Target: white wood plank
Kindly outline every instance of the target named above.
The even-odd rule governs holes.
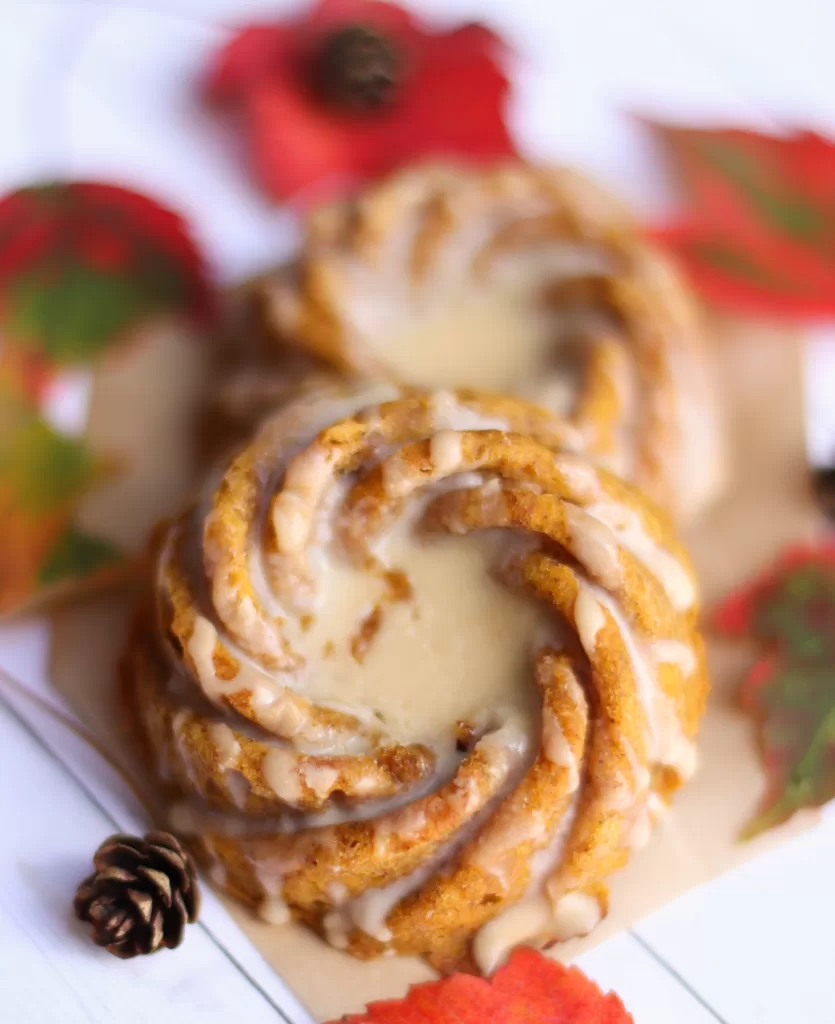
[[[59,0],[47,3],[10,5],[1,2],[3,30],[0,34],[0,132],[3,142],[0,158],[0,192],[29,182],[33,174],[53,174],[60,170],[61,163],[56,147],[55,120],[49,102],[53,84],[57,89],[65,70],[55,58],[56,50],[71,53],[87,25],[97,18],[96,12],[64,4]]]
[[[298,242],[298,224],[291,212],[269,201],[255,184],[250,173],[244,142],[226,120],[207,110],[199,97],[199,83],[210,56],[228,35],[224,29],[209,22],[180,17],[175,13],[113,8],[105,11],[75,56],[61,103],[67,138],[66,167],[72,175],[109,178],[149,192],[170,203],[188,218],[216,271],[226,280],[241,278],[288,257]]]
[[[30,698],[23,697],[14,683],[0,676],[0,696],[61,763],[80,788],[90,794],[109,823],[104,834],[88,841],[87,858],[91,855],[100,838],[116,829],[141,834],[149,827],[145,812],[119,774],[94,749],[53,714],[46,713]],[[311,1024],[309,1015],[231,918],[217,897],[206,886],[200,924],[212,938],[216,947],[226,953],[229,963],[237,964],[260,990],[296,1024]],[[50,686],[47,671],[48,621],[36,616],[0,627],[0,673],[10,672],[14,679],[25,681],[25,689],[70,719],[75,717]],[[25,834],[15,834],[14,849],[28,852],[31,843]],[[31,800],[30,790],[13,791],[19,801]],[[0,728],[0,744],[4,734]],[[43,810],[36,800],[34,806]]]
[[[816,128],[822,131],[835,131],[835,97],[833,67],[828,55],[830,39],[835,28],[835,6],[825,0],[774,0],[770,4],[756,0],[703,0],[699,4],[670,3],[665,0],[636,0],[635,9],[641,20],[650,18],[679,45],[686,45],[713,73],[720,84],[730,91],[735,91],[784,127]]]
[[[666,970],[651,956],[631,934],[625,933],[611,939],[578,958],[577,965],[605,991],[611,990],[617,993],[638,1024],[669,1024],[674,1021],[678,1024],[715,1024],[715,1018]]]
[[[835,979],[831,923],[835,918],[835,887],[831,879],[831,867],[835,860],[835,808],[829,809],[820,826],[705,887],[694,890],[639,924],[635,930],[725,1019],[733,1024],[785,1024],[789,1021],[828,1024],[835,1019]]]
[[[89,872],[92,850],[114,829],[111,820],[88,800],[63,770],[0,704],[0,818],[14,839],[0,846],[0,998],[3,1020],[20,1024],[61,1020],[63,1024],[168,1022],[225,1024],[235,1018],[258,1024],[275,1024],[280,1020],[275,1009],[228,960],[201,926],[190,926],[181,949],[123,962],[94,946],[85,935],[85,927],[73,919],[71,905],[76,884]]]

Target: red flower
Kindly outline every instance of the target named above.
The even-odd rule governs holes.
[[[400,7],[377,0],[318,0],[308,14],[290,22],[245,27],[216,55],[204,84],[209,100],[240,109],[256,174],[267,191],[280,200],[304,191],[304,201],[316,200],[340,185],[352,185],[421,158],[453,156],[480,163],[516,153],[502,115],[510,87],[497,61],[503,44],[484,26],[469,24],[448,32],[431,32]],[[317,67],[338,33],[357,28],[368,29],[397,61],[397,84],[376,109],[358,109],[333,102],[317,85]]]

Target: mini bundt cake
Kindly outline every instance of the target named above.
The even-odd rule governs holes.
[[[179,518],[159,532],[155,601],[140,615],[126,659],[131,702],[153,773],[172,793],[171,826],[189,840],[226,889],[275,923],[291,916],[357,957],[421,953],[440,969],[491,970],[518,943],[548,944],[590,931],[607,911],[606,878],[644,844],[675,790],[695,770],[695,737],[707,689],[694,574],[662,511],[582,454],[578,430],[531,404],[469,391],[407,391],[390,384],[354,388],[338,384],[308,393],[270,418]]]

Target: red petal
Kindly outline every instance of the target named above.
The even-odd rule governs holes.
[[[255,172],[263,187],[279,201],[291,196],[311,203],[319,199],[332,189],[356,178],[359,162],[355,135],[350,128],[310,101],[307,96],[284,84],[270,82],[253,91],[249,98],[246,114]]]
[[[464,29],[428,46],[423,64],[400,103],[391,111],[361,120],[343,117],[316,103],[306,92],[295,89],[293,81],[274,80],[251,93],[248,115],[255,167],[263,186],[279,200],[289,196],[309,202],[350,183],[384,174],[406,163],[430,157],[453,155],[478,162],[515,154],[501,111],[508,89],[506,78],[488,55],[474,51],[473,40],[491,40],[490,34]]]
[[[399,116],[388,123],[384,151],[388,155],[384,170],[421,158],[441,156],[461,156],[478,161],[515,155],[515,148],[504,120],[505,106],[509,92],[509,81],[496,60],[499,48],[492,34],[477,26],[465,26],[457,31],[427,39],[420,64],[400,105]]]
[[[213,103],[229,103],[241,99],[247,90],[264,79],[281,60],[286,50],[290,30],[278,25],[261,24],[247,27],[236,34],[212,59],[203,81],[203,93]]]
[[[250,25],[237,32],[212,60],[203,81],[203,93],[213,103],[226,103],[241,100],[249,90],[257,87],[277,75],[285,74],[291,69],[298,89],[303,87],[303,61],[322,34],[347,24],[372,25],[391,35],[406,49],[410,49],[421,38],[421,31],[409,13],[396,5],[372,0],[322,0],[302,17],[279,23]]]

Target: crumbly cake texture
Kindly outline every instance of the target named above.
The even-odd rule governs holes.
[[[571,418],[599,463],[634,483],[677,518],[689,518],[714,497],[724,481],[724,458],[709,357],[691,301],[665,257],[641,237],[631,216],[610,194],[574,170],[511,164],[480,171],[432,165],[402,172],[347,203],[319,209],[311,216],[299,262],[266,280],[262,290],[266,317],[278,344],[302,347],[344,372],[365,376],[402,377],[387,361],[391,338],[409,321],[455,297],[464,288],[488,291],[523,281],[539,312],[552,318],[553,342],[530,380],[502,382],[497,390],[517,392]],[[583,353],[577,373],[577,345]]]
[[[606,878],[644,844],[674,792],[695,768],[695,738],[708,687],[693,572],[664,515],[632,488],[578,454],[576,429],[521,401],[464,391],[424,393],[337,385],[307,395],[275,415],[158,539],[155,608],[139,617],[126,658],[129,692],[153,773],[175,793],[170,826],[190,841],[219,883],[271,922],[294,917],[357,957],[421,953],[440,970],[492,970],[519,941],[546,944],[589,932],[607,911]],[[380,539],[407,515],[427,535],[470,538],[486,530],[501,538],[498,572],[506,586],[537,599],[556,624],[553,632],[531,647],[529,664],[519,683],[538,695],[533,718],[489,706],[477,722],[459,723],[457,747],[394,736],[367,708],[321,704],[305,695],[305,659],[298,647],[329,584],[324,548],[337,549],[363,572],[388,574],[401,600],[409,586],[375,556]]]

